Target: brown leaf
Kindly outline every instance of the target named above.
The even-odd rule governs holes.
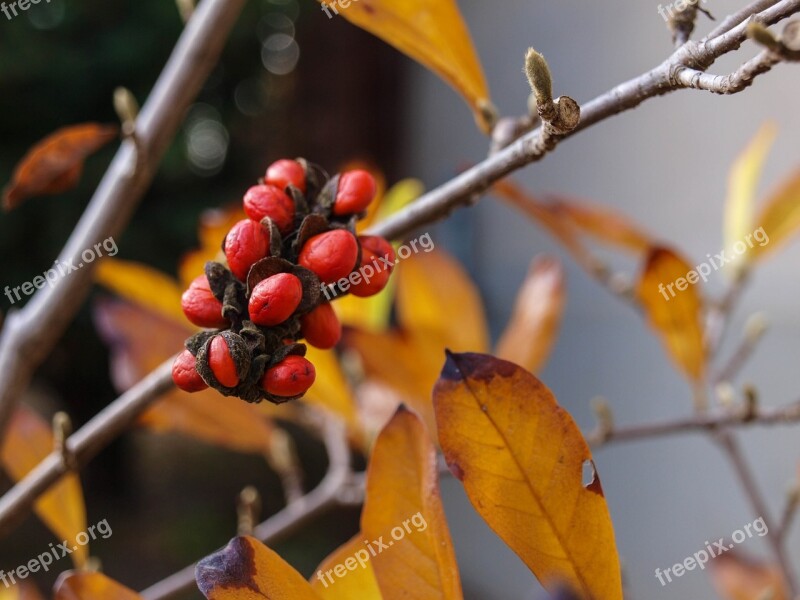
[[[565,305],[565,290],[563,270],[557,260],[549,258],[538,258],[532,261],[527,278],[518,292],[515,306],[511,317],[497,345],[496,353],[498,357],[515,363],[535,373],[542,367],[550,353],[556,340]]]
[[[76,186],[81,176],[84,161],[91,154],[118,136],[117,126],[94,123],[86,123],[60,129],[42,140],[30,149],[16,167],[11,183],[5,187],[3,201],[4,209],[8,211],[18,206],[24,200],[33,196],[59,194]]]
[[[516,365],[486,354],[449,354],[433,393],[440,443],[451,472],[460,479],[473,506],[489,525],[527,565],[547,590],[555,591],[564,583],[585,597],[600,600],[622,600],[621,574],[611,518],[587,443],[570,415],[559,406],[551,391],[534,376]],[[591,482],[583,483],[583,469],[591,469]]]
[[[715,558],[710,564],[711,581],[719,597],[724,600],[762,600],[766,598],[773,600],[787,600],[789,595],[779,568],[775,566],[762,563],[746,558],[739,554],[728,552]]]
[[[686,262],[671,250],[664,248],[655,248],[651,251],[637,286],[637,295],[644,309],[651,327],[657,332],[673,360],[692,382],[698,382],[703,379],[706,367],[706,358],[701,317],[702,313],[702,301],[698,289],[698,283],[690,284],[686,274],[694,270]],[[678,285],[682,278],[684,285],[682,291]]]
[[[306,580],[277,554],[249,535],[233,538],[226,547],[198,562],[195,573],[199,589],[209,600],[255,600],[260,598],[268,600],[320,600]]]

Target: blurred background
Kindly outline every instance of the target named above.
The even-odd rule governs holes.
[[[138,261],[175,275],[179,257],[196,245],[197,219],[203,210],[236,201],[270,161],[286,156],[306,156],[333,172],[348,160],[363,159],[380,166],[390,183],[412,175],[430,189],[486,155],[488,145],[461,99],[435,76],[341,18],[329,19],[313,0],[252,0],[246,7],[218,65],[193,107],[126,233],[117,240],[120,258]],[[777,122],[780,133],[765,170],[761,191],[766,192],[800,164],[800,114],[797,110],[800,74],[792,65],[780,65],[743,93],[726,98],[691,90],[651,100],[634,111],[595,126],[561,145],[554,154],[514,175],[531,190],[579,197],[618,209],[685,253],[693,264],[722,249],[721,218],[729,166],[763,121]],[[630,424],[686,415],[691,409],[691,392],[641,318],[584,275],[541,229],[491,197],[429,229],[437,245],[457,255],[480,288],[495,336],[502,330],[532,256],[544,252],[564,259],[569,300],[559,342],[541,377],[586,431],[594,427],[588,400],[599,394],[609,399],[619,423]],[[11,22],[0,16],[0,180],[9,181],[14,165],[30,145],[61,126],[88,121],[116,122],[111,102],[114,87],[125,85],[143,103],[183,26],[174,3],[150,0],[54,0],[34,6]],[[190,440],[135,431],[116,442],[82,473],[90,524],[106,518],[115,534],[94,546],[109,576],[140,590],[226,542],[235,530],[234,498],[242,486],[253,483],[264,493],[265,511],[274,512],[282,503],[277,481],[260,458],[220,451]],[[614,522],[631,598],[713,598],[706,573],[692,571],[663,588],[653,574],[756,519],[723,455],[705,437],[687,436],[615,445],[594,453]],[[672,47],[656,2],[548,2],[460,0],[500,114],[524,113],[529,89],[521,71],[525,49],[532,44],[546,56],[554,75],[554,92],[585,101],[661,62]],[[738,311],[722,356],[728,356],[748,315],[759,309],[768,314],[772,327],[742,377],[756,384],[766,405],[796,400],[800,280],[795,276],[800,248],[792,242],[758,269]],[[78,189],[58,197],[35,199],[0,219],[0,285],[18,285],[50,267],[115,151],[112,146],[90,159]],[[97,290],[37,375],[28,400],[47,414],[64,408],[79,426],[117,396],[108,374],[108,350],[95,331],[91,309]],[[445,478],[443,493],[467,599],[541,598],[532,574],[475,513],[457,482]],[[796,428],[750,429],[741,438],[776,519],[800,457]],[[357,529],[357,510],[323,517],[276,548],[305,574]],[[34,516],[0,546],[0,568],[8,570],[41,552],[53,538]],[[311,485],[326,467],[321,449],[311,443],[299,446]],[[743,5],[740,0],[710,0],[703,5],[720,18]],[[746,44],[741,54],[721,60],[712,71],[725,74],[755,51]],[[740,548],[748,554],[765,555],[764,538],[752,538]],[[711,293],[724,290],[724,275],[716,271],[707,287]],[[789,538],[790,551],[800,558],[800,530]],[[701,15],[697,35],[709,31],[713,24]],[[52,573],[36,578],[43,589],[52,583]],[[636,265],[610,259],[615,266],[632,271]]]

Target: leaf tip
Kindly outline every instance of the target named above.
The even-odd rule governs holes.
[[[248,542],[248,538],[240,536],[232,539],[225,548],[200,560],[195,568],[195,578],[199,589],[207,598],[215,588],[246,588],[258,592],[258,588],[254,581],[256,573],[256,569],[254,549]]]
[[[477,380],[489,380],[496,376],[507,377],[511,376],[517,367],[513,363],[488,355],[477,353],[454,353],[445,349],[446,360],[440,376],[441,380],[462,381],[467,378]]]

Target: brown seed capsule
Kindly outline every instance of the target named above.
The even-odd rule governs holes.
[[[184,391],[192,393],[201,391],[209,387],[196,370],[196,358],[187,350],[185,350],[177,356],[172,367],[172,376],[173,380],[177,386]]]

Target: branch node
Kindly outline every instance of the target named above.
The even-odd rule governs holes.
[[[139,171],[140,165],[144,164],[144,149],[136,129],[136,122],[139,112],[139,105],[132,93],[126,87],[117,87],[114,92],[113,101],[114,107],[121,123],[121,130],[123,139],[129,139],[133,141],[136,151],[136,158],[134,170],[131,176],[135,175]]]
[[[259,494],[255,487],[251,486],[246,486],[239,495],[237,511],[238,517],[238,535],[253,535],[254,529],[259,517],[261,509],[261,499]]]
[[[59,412],[54,415],[52,423],[54,438],[54,451],[60,454],[64,467],[69,471],[76,471],[78,467],[76,458],[69,446],[68,440],[73,431],[72,422],[68,414],[64,412]]]
[[[752,384],[747,384],[743,387],[744,401],[742,419],[745,423],[753,420],[757,417],[758,411],[758,394],[756,389]]]
[[[605,441],[612,435],[614,428],[614,422],[613,413],[609,403],[605,398],[597,396],[590,401],[591,407],[597,418],[597,426],[593,436],[600,444]]]
[[[179,13],[184,24],[187,23],[193,14],[195,9],[195,4],[194,0],[176,0],[176,3]]]

